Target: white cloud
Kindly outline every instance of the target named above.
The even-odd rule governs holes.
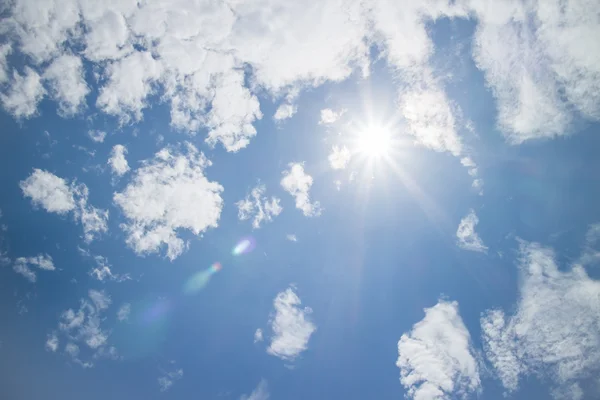
[[[294,234],[287,234],[286,237],[286,239],[293,242],[297,242],[298,240],[296,235]]]
[[[76,206],[72,191],[65,180],[49,172],[38,169],[34,169],[33,173],[25,180],[20,182],[20,187],[25,197],[30,197],[34,205],[43,207],[47,212],[51,212],[60,214],[64,214],[76,208]]]
[[[175,381],[180,380],[183,376],[183,369],[179,368],[179,369],[169,372],[165,372],[164,375],[158,378],[158,382],[161,392],[165,392],[171,388]]]
[[[305,173],[303,165],[299,163],[291,163],[288,170],[283,171],[283,177],[280,183],[283,188],[295,198],[296,208],[302,210],[305,216],[316,216],[320,215],[321,211],[320,203],[317,201],[310,203],[309,190],[313,183],[313,178],[309,175]]]
[[[600,223],[597,223],[590,225],[586,234],[584,246],[582,254],[578,262],[583,265],[589,265],[597,263],[600,259],[600,250],[597,248],[600,244]]]
[[[268,388],[268,385],[266,380],[262,379],[259,383],[258,385],[249,396],[247,395],[242,395],[239,400],[268,400],[270,396]]]
[[[600,369],[600,295],[600,282],[590,279],[583,268],[577,264],[565,272],[558,269],[554,252],[536,243],[521,242],[520,250],[521,272],[520,296],[514,315],[506,317],[502,310],[490,310],[481,317],[484,346],[488,360],[492,363],[505,388],[510,391],[516,390],[521,376],[531,374],[549,378],[554,384],[556,393],[578,390],[573,385],[588,378],[596,377]]]
[[[351,157],[351,153],[346,146],[339,147],[334,145],[332,148],[332,151],[328,157],[330,165],[333,169],[345,169],[349,162]]]
[[[128,172],[130,168],[124,154],[127,154],[127,148],[122,145],[118,144],[113,147],[110,157],[108,161],[113,173],[119,176],[121,176]]]
[[[341,116],[345,113],[345,110],[335,111],[329,108],[325,108],[320,111],[320,119],[319,124],[326,124],[324,125],[332,124],[338,121]]]
[[[106,136],[106,132],[98,130],[89,130],[88,133],[88,137],[95,142],[100,143],[104,142]]]
[[[76,218],[79,219],[83,227],[84,233],[84,239],[88,244],[99,235],[107,232],[108,228],[107,223],[109,216],[108,210],[102,210],[88,204],[89,190],[85,184],[80,184],[73,189],[77,202],[78,207],[74,213]]]
[[[400,369],[402,383],[408,392],[408,396],[414,399],[449,399],[452,395],[466,398],[468,394],[478,391],[481,385],[478,365],[474,357],[469,333],[460,316],[457,303],[441,301],[433,307],[425,310],[425,318],[414,325],[411,331],[407,334],[403,334],[398,343],[398,350],[399,356],[396,364]]]
[[[265,185],[259,185],[252,189],[251,193],[245,197],[246,198],[235,203],[238,208],[238,218],[241,220],[253,219],[252,225],[254,229],[258,229],[263,221],[267,222],[271,222],[274,217],[280,214],[283,209],[280,205],[280,199],[273,197],[269,200],[264,194],[266,190]]]
[[[94,305],[97,311],[101,311],[107,308],[111,303],[110,295],[109,297],[104,291],[90,290],[88,294]]]
[[[120,321],[127,321],[131,312],[131,304],[127,303],[123,303],[125,304],[122,304],[117,313],[117,319]]]
[[[163,244],[167,246],[167,257],[173,260],[183,252],[186,246],[185,242],[177,236],[177,229],[186,229],[198,236],[208,228],[217,226],[223,204],[220,194],[223,188],[219,183],[208,181],[204,174],[204,169],[212,163],[192,145],[188,143],[183,152],[173,148],[165,148],[158,152],[153,159],[145,161],[141,167],[135,171],[133,178],[124,191],[114,195],[114,201],[122,210],[129,223],[121,225],[127,234],[127,244],[138,254],[156,253]]]
[[[46,93],[38,73],[29,67],[24,68],[25,75],[20,75],[17,71],[13,71],[12,82],[8,92],[0,94],[0,99],[6,111],[18,119],[33,117],[37,112],[37,106]]]
[[[54,333],[48,335],[45,347],[48,351],[55,352],[57,351],[59,344],[59,340],[56,334]]]
[[[483,242],[475,230],[476,225],[480,222],[474,210],[471,209],[467,215],[460,222],[456,234],[458,241],[458,246],[466,250],[485,253],[488,249]]]
[[[32,283],[36,282],[37,278],[36,274],[30,267],[34,266],[42,270],[50,271],[54,271],[55,267],[53,263],[52,257],[46,254],[39,254],[38,256],[32,257],[20,257],[16,259],[13,266],[13,270],[18,273],[22,275]]]
[[[12,52],[12,47],[9,43],[5,43],[0,46],[0,83],[5,83],[9,79],[7,58]]]
[[[94,260],[96,264],[96,267],[89,271],[89,275],[100,281],[109,280],[117,282],[121,282],[132,279],[129,274],[117,274],[113,273],[110,266],[108,261],[105,257],[99,256],[93,256]],[[88,252],[84,252],[84,255],[91,256]]]
[[[297,106],[292,104],[286,103],[282,103],[277,109],[273,117],[274,120],[279,121],[280,121],[291,118],[297,111]]]
[[[82,61],[79,57],[69,54],[63,54],[52,61],[52,62],[44,72],[42,76],[48,83],[50,95],[58,102],[60,116],[67,117],[73,116],[83,109],[85,105],[85,98],[90,90],[85,81]]]
[[[291,287],[286,290],[279,293],[274,300],[275,314],[271,322],[271,326],[273,333],[267,352],[284,360],[293,360],[302,352],[307,349],[309,339],[316,329],[316,327],[310,320],[309,315],[312,311],[309,307],[301,308],[301,300]]]
[[[261,342],[265,339],[263,337],[263,333],[262,329],[258,328],[255,332],[254,337],[254,343]]]

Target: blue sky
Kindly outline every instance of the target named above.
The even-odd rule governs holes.
[[[363,1],[126,1],[118,2],[17,0],[5,6],[0,24],[0,152],[0,289],[0,394],[6,399],[374,399],[594,399],[600,397],[600,218],[597,151],[600,122],[600,25],[592,1],[495,2],[490,0],[409,2]]]

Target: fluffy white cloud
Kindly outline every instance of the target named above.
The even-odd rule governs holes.
[[[478,391],[481,385],[478,365],[474,357],[469,333],[460,316],[457,303],[441,301],[433,307],[425,310],[425,318],[414,325],[411,331],[407,334],[403,334],[398,343],[398,356],[397,365],[400,369],[402,383],[408,391],[408,396],[414,399],[448,399],[452,396],[465,397],[469,394]]]
[[[255,332],[254,337],[254,343],[261,342],[265,339],[263,337],[263,333],[262,329],[258,328]]]
[[[95,239],[99,235],[107,232],[108,228],[107,223],[109,216],[108,210],[102,210],[88,204],[89,190],[85,184],[80,184],[73,189],[77,202],[78,207],[74,212],[75,216],[81,223],[83,227],[85,241],[89,243]]]
[[[122,210],[128,222],[122,225],[127,235],[127,244],[138,254],[156,253],[164,243],[167,247],[167,257],[173,260],[183,252],[186,246],[185,242],[177,236],[177,229],[186,229],[198,236],[208,228],[217,227],[223,203],[220,193],[224,190],[220,184],[208,181],[204,174],[204,169],[212,163],[192,145],[187,143],[183,152],[173,148],[165,148],[158,152],[153,159],[145,161],[141,167],[135,171],[133,178],[123,192],[114,194],[114,201]]]
[[[269,200],[264,194],[267,188],[263,185],[259,185],[252,189],[251,193],[245,197],[246,198],[235,203],[238,208],[238,218],[241,220],[253,219],[252,224],[253,228],[258,229],[263,221],[268,222],[272,221],[273,217],[279,215],[283,209],[280,205],[280,199],[273,197]]]
[[[333,169],[345,169],[350,160],[351,156],[350,152],[346,146],[339,147],[334,145],[332,148],[332,151],[328,157],[330,165]]]
[[[57,351],[59,344],[59,340],[56,334],[54,333],[48,335],[45,347],[48,351],[55,352]]]
[[[93,367],[94,360],[101,358],[109,358],[114,359],[118,358],[116,349],[108,343],[110,332],[102,328],[101,324],[104,319],[102,313],[111,305],[111,299],[104,291],[90,290],[88,292],[89,299],[81,299],[79,310],[69,309],[62,313],[58,325],[59,331],[68,343],[65,347],[65,351],[73,361],[85,368]],[[55,349],[58,348],[58,338],[54,332],[52,338],[56,337],[56,344]],[[85,345],[85,351],[80,347]]]
[[[298,240],[296,235],[294,234],[287,234],[286,237],[286,239],[293,242],[297,242]]]
[[[6,93],[1,93],[0,98],[4,108],[16,118],[19,119],[31,117],[37,113],[37,106],[46,93],[41,81],[41,78],[38,73],[29,67],[25,67],[23,76],[16,71],[13,71],[12,82],[10,87]]]
[[[297,111],[297,106],[294,105],[289,103],[282,103],[277,109],[273,117],[274,120],[279,121],[280,121],[291,118]]]
[[[117,313],[117,319],[120,321],[127,321],[131,312],[131,305],[128,303],[124,303],[119,309]]]
[[[110,157],[108,161],[113,173],[119,176],[121,176],[128,172],[130,168],[124,154],[127,154],[127,148],[124,146],[119,144],[114,146],[113,147]]]
[[[267,352],[284,360],[293,360],[302,352],[307,349],[309,339],[316,329],[316,327],[310,320],[309,315],[313,311],[308,307],[300,308],[302,302],[292,288],[289,288],[282,292],[278,293],[274,301],[275,314],[271,322],[271,326],[273,333]]]
[[[64,54],[53,60],[43,74],[43,78],[48,82],[49,90],[52,97],[58,102],[60,116],[68,117],[78,113],[85,105],[85,98],[90,90],[85,82],[82,62],[79,57],[69,54]]]
[[[89,138],[95,142],[100,143],[104,142],[104,140],[106,136],[106,132],[97,130],[89,130],[88,133]]]
[[[325,108],[327,109],[322,109],[320,112],[320,119],[319,124],[324,124],[326,125],[335,123],[345,112],[345,110],[335,111],[329,108]]]
[[[0,45],[0,83],[4,83],[9,79],[7,58],[12,51],[12,46],[7,43]]]
[[[456,234],[458,241],[458,246],[466,250],[485,253],[488,249],[483,242],[475,230],[476,225],[480,222],[474,210],[471,209],[467,215],[460,221]]]
[[[520,297],[514,315],[507,317],[502,310],[490,310],[481,317],[485,354],[496,370],[505,388],[510,391],[516,390],[521,376],[533,373],[541,377],[550,377],[556,388],[556,394],[577,391],[577,384],[582,380],[598,376],[600,368],[600,282],[589,278],[582,266],[575,265],[568,271],[559,271],[554,252],[536,243],[522,242],[520,247],[521,273]]]
[[[64,214],[76,208],[76,206],[72,191],[65,180],[49,172],[38,169],[34,169],[33,173],[25,180],[20,182],[20,187],[26,197],[30,197],[34,205],[44,208],[46,211],[60,214]]]
[[[38,256],[32,257],[20,257],[15,260],[13,267],[14,271],[22,275],[32,283],[36,282],[37,278],[36,273],[29,267],[36,267],[39,269],[49,271],[54,271],[55,267],[53,263],[52,257],[46,254],[39,254]]]
[[[268,388],[267,380],[262,379],[257,386],[250,395],[242,395],[239,400],[268,400],[270,396]]]
[[[305,216],[316,216],[320,215],[321,211],[320,203],[317,201],[311,203],[309,193],[311,187],[313,183],[313,178],[309,175],[305,173],[303,165],[300,163],[291,163],[288,170],[283,171],[283,177],[280,183],[285,190],[295,198],[296,208],[302,210]]]
[[[162,376],[157,379],[161,392],[165,392],[171,388],[175,381],[180,380],[183,376],[183,369],[180,368],[169,372],[165,372],[163,376]]]

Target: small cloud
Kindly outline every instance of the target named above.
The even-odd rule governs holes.
[[[283,171],[283,177],[280,183],[285,190],[295,198],[296,208],[302,210],[305,216],[319,216],[321,212],[320,202],[316,201],[311,204],[309,193],[309,191],[313,183],[313,178],[309,175],[305,173],[303,165],[300,163],[291,163],[288,170]]]
[[[41,207],[47,211],[53,213],[64,214],[76,208],[76,206],[72,191],[65,180],[49,172],[38,169],[34,169],[33,173],[26,179],[20,182],[20,187],[24,196],[29,197],[34,205]]]
[[[235,203],[238,208],[238,218],[243,221],[252,218],[253,220],[252,225],[254,229],[258,229],[263,221],[268,222],[272,221],[273,217],[279,215],[283,209],[280,205],[280,199],[275,197],[271,197],[270,201],[264,194],[267,188],[263,185],[259,185],[252,189],[251,193],[241,200]]]
[[[309,314],[313,311],[309,308],[300,308],[301,303],[300,299],[291,287],[277,295],[274,301],[275,314],[271,321],[271,326],[273,333],[270,344],[267,350],[268,353],[286,361],[294,360],[300,353],[307,349],[309,340],[311,336],[315,331],[316,327],[310,320]]]
[[[103,291],[92,290],[94,289],[90,290],[89,291],[89,296],[97,310],[100,311],[106,309],[111,303],[111,298]]]
[[[291,104],[287,103],[282,103],[278,108],[275,113],[273,117],[274,120],[279,122],[280,121],[291,118],[297,111],[297,109],[296,105]]]
[[[341,110],[337,112],[329,108],[325,108],[320,111],[320,119],[319,124],[332,124],[339,120],[340,117],[344,114],[346,110]]]
[[[262,379],[258,385],[250,395],[242,395],[239,400],[268,400],[270,396],[268,389],[268,385],[266,380]]]
[[[14,271],[22,275],[32,283],[36,282],[37,278],[36,273],[29,267],[36,267],[39,269],[47,271],[54,271],[55,267],[53,263],[52,257],[46,254],[39,254],[38,256],[32,257],[20,257],[16,259],[13,268]]]
[[[56,352],[58,348],[59,344],[59,340],[56,334],[52,333],[53,334],[48,335],[47,340],[45,346],[46,350],[53,352]]]
[[[298,240],[296,235],[294,234],[287,234],[286,237],[286,239],[293,242],[297,242]]]
[[[127,303],[124,303],[119,309],[117,313],[117,319],[120,321],[127,321],[131,312],[131,304]]]
[[[488,249],[475,231],[475,227],[480,222],[473,209],[471,209],[468,215],[463,218],[460,222],[456,234],[459,247],[460,247],[466,250],[485,253]]]
[[[165,372],[163,376],[162,376],[157,379],[161,392],[165,392],[171,388],[175,381],[180,380],[183,376],[183,369],[180,368],[170,372]]]
[[[124,145],[116,144],[111,151],[111,155],[107,163],[111,168],[112,172],[118,176],[122,176],[130,170],[128,163],[125,157],[127,153],[127,149]]]
[[[103,143],[107,134],[103,131],[97,130],[89,130],[88,133],[88,137],[93,141],[99,143]]]
[[[351,153],[346,146],[339,147],[337,146],[333,146],[332,151],[328,157],[330,165],[333,169],[345,169],[349,162],[351,157]]]
[[[254,343],[261,342],[262,342],[264,338],[263,337],[263,333],[262,329],[258,328],[255,332],[254,337]]]

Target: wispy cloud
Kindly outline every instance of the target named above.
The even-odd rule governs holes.
[[[270,396],[268,388],[267,380],[262,379],[257,386],[250,395],[242,395],[239,400],[268,400]]]
[[[161,392],[164,392],[170,389],[176,381],[182,379],[183,375],[183,368],[179,368],[171,371],[165,371],[162,376],[157,379],[159,386]]]
[[[32,257],[19,257],[14,261],[13,270],[18,273],[22,275],[32,283],[36,282],[37,276],[35,272],[30,267],[36,267],[39,269],[49,271],[53,271],[56,269],[53,262],[52,257],[46,254],[39,254],[38,256]]]
[[[458,241],[458,246],[466,250],[485,253],[488,249],[483,242],[475,230],[479,220],[474,210],[471,209],[467,215],[460,222],[456,234]]]
[[[260,185],[260,184],[252,189],[251,193],[247,195],[244,199],[237,202],[236,205],[238,209],[238,218],[241,220],[246,220],[252,218],[252,225],[254,229],[259,229],[262,222],[271,222],[274,217],[280,214],[283,209],[280,204],[280,199],[273,196],[270,200],[264,195],[266,191],[265,185]]]

